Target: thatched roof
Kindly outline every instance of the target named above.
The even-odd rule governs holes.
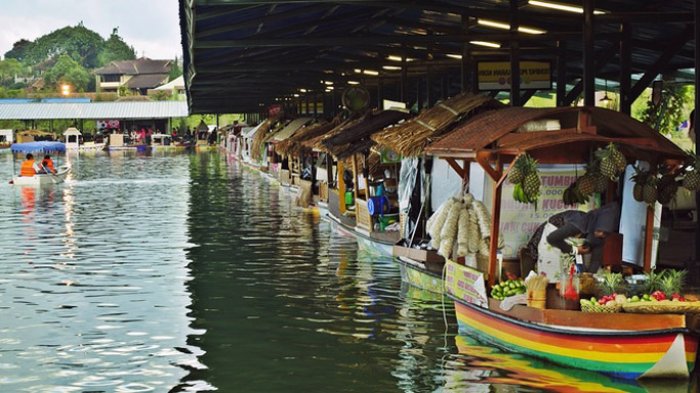
[[[504,105],[486,95],[473,95],[469,93],[462,93],[423,111],[416,117],[396,126],[386,128],[380,132],[372,135],[371,139],[378,144],[390,149],[404,156],[416,156],[422,154],[424,148],[433,141],[437,139],[451,128],[456,123],[484,111],[504,107]]]
[[[275,145],[275,151],[279,154],[284,156],[297,155],[301,154],[304,151],[311,151],[311,148],[305,146],[301,143],[313,138],[324,135],[340,124],[340,117],[336,117],[330,122],[319,120],[316,122],[303,127],[296,132],[292,137],[280,142]]]
[[[612,142],[618,144],[623,152],[628,156],[639,159],[653,159],[660,155],[666,158],[683,158],[686,154],[671,141],[648,126],[622,113],[596,107],[530,108],[513,107],[484,113],[464,123],[441,139],[426,148],[426,153],[446,157],[470,157],[483,150],[509,155],[516,155],[526,151],[542,162],[587,162],[589,149]],[[547,130],[546,120],[558,122],[561,129]]]
[[[255,132],[251,146],[250,151],[252,158],[258,160],[262,159],[262,149],[266,140],[271,134],[270,132],[271,122],[268,118],[257,127],[257,131]]]
[[[374,143],[370,138],[372,134],[380,131],[386,127],[407,119],[410,115],[406,110],[395,110],[391,109],[377,112],[369,112],[358,120],[347,125],[341,130],[325,137],[319,142],[329,152],[334,156],[339,159],[350,156],[359,152],[368,150]]]

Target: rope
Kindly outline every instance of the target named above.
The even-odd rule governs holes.
[[[442,108],[447,110],[456,116],[459,116],[460,114],[459,112],[448,106],[443,103],[441,103],[437,105]]]

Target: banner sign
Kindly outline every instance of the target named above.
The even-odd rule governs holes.
[[[499,90],[509,90],[511,87],[511,73],[510,62],[481,61],[477,63],[478,89],[482,91]],[[520,61],[520,90],[548,90],[552,88],[552,77],[551,62],[545,61]]]
[[[445,287],[448,293],[459,299],[469,303],[488,308],[488,301],[484,276],[481,272],[463,265],[459,265],[452,262],[448,262],[446,270],[445,283]]]
[[[505,246],[502,251],[504,258],[517,258],[519,249],[526,245],[538,227],[555,214],[568,210],[590,211],[593,205],[594,198],[590,198],[588,205],[565,206],[562,199],[564,190],[580,176],[584,174],[584,167],[577,169],[540,169],[540,178],[542,183],[540,196],[536,207],[532,204],[526,204],[515,201],[512,196],[514,185],[507,182],[503,185],[500,224],[500,233],[504,236]]]

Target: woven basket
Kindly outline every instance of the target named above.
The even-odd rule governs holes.
[[[650,301],[627,303],[623,305],[624,312],[635,313],[653,313],[657,314],[670,313],[676,313],[680,314],[685,313],[700,313],[700,301],[690,302],[684,302],[664,300],[656,302]]]
[[[582,312],[597,313],[617,313],[622,311],[623,307],[621,304],[614,302],[609,302],[604,305],[596,304],[592,304],[590,301],[581,299],[580,303]]]

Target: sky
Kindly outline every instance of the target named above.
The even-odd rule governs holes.
[[[108,38],[114,27],[119,27],[119,33],[128,44],[134,47],[138,57],[145,56],[154,59],[171,59],[182,56],[182,51],[179,24],[178,0],[3,0],[0,15],[0,57],[12,48],[13,43],[23,38],[33,40],[47,33],[66,26],[75,26],[82,21],[85,27],[97,32],[104,38]]]

